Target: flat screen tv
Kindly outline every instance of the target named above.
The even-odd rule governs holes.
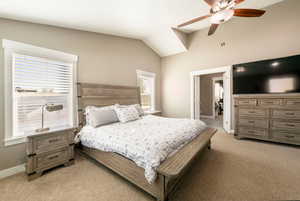
[[[233,94],[265,94],[288,93],[300,93],[300,55],[294,56],[269,60],[260,61],[235,65],[233,67]]]

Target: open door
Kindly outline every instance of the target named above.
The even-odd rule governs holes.
[[[196,119],[200,120],[200,103],[201,105],[200,100],[200,76],[194,76],[194,87],[195,85],[194,90],[194,119]]]
[[[231,130],[231,109],[232,101],[231,96],[232,92],[231,81],[231,71],[226,71],[223,75],[224,92],[224,110],[223,123],[223,127],[225,131],[229,133]]]

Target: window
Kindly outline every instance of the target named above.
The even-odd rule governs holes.
[[[49,130],[58,130],[75,126],[77,117],[75,111],[75,82],[77,57],[60,52],[43,48],[36,47],[11,41],[3,40],[3,44],[5,51],[5,70],[6,78],[5,85],[6,93],[5,91],[6,98],[5,102],[6,114],[5,144],[8,145],[23,142],[26,136],[32,134],[36,133],[38,129],[45,128],[49,128]],[[46,106],[57,106],[50,109]]]
[[[142,108],[146,111],[155,111],[155,73],[153,73],[137,70],[137,81],[139,88],[140,86],[141,104]]]

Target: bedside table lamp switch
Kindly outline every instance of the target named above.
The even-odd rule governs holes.
[[[62,105],[46,104],[42,106],[42,124],[41,128],[35,130],[35,132],[44,132],[49,130],[51,128],[44,128],[44,114],[45,110],[49,112],[60,111],[58,110],[63,110],[63,105]]]

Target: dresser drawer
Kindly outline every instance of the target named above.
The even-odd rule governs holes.
[[[286,131],[282,130],[283,131],[272,131],[272,136],[274,139],[287,141],[290,142],[300,142],[300,135],[299,133],[295,133],[290,131]]]
[[[269,121],[264,119],[246,119],[242,118],[238,120],[238,124],[241,126],[253,127],[260,128],[267,128],[265,129],[269,128]]]
[[[281,110],[277,109],[279,110],[273,109],[275,110],[272,110],[271,114],[271,118],[275,118],[290,119],[300,119],[300,110]]]
[[[259,99],[258,101],[258,105],[261,106],[269,106],[267,107],[272,106],[278,106],[282,105],[283,101],[283,99]]]
[[[294,107],[298,107],[296,106],[300,107],[300,99],[285,99],[284,101],[284,105],[287,106]]]
[[[267,137],[268,135],[267,129],[266,131],[265,129],[251,128],[239,127],[238,129],[238,133],[242,135],[253,136],[263,137]]]
[[[268,110],[266,109],[252,109],[246,108],[242,108],[240,109],[239,110],[239,116],[244,117],[242,116],[247,117],[268,117]]]
[[[296,131],[300,132],[300,122],[283,121],[276,120],[272,120],[271,123],[271,128],[274,129],[289,129],[298,130]]]
[[[237,105],[252,106],[256,106],[257,104],[257,99],[237,99],[236,102]]]

